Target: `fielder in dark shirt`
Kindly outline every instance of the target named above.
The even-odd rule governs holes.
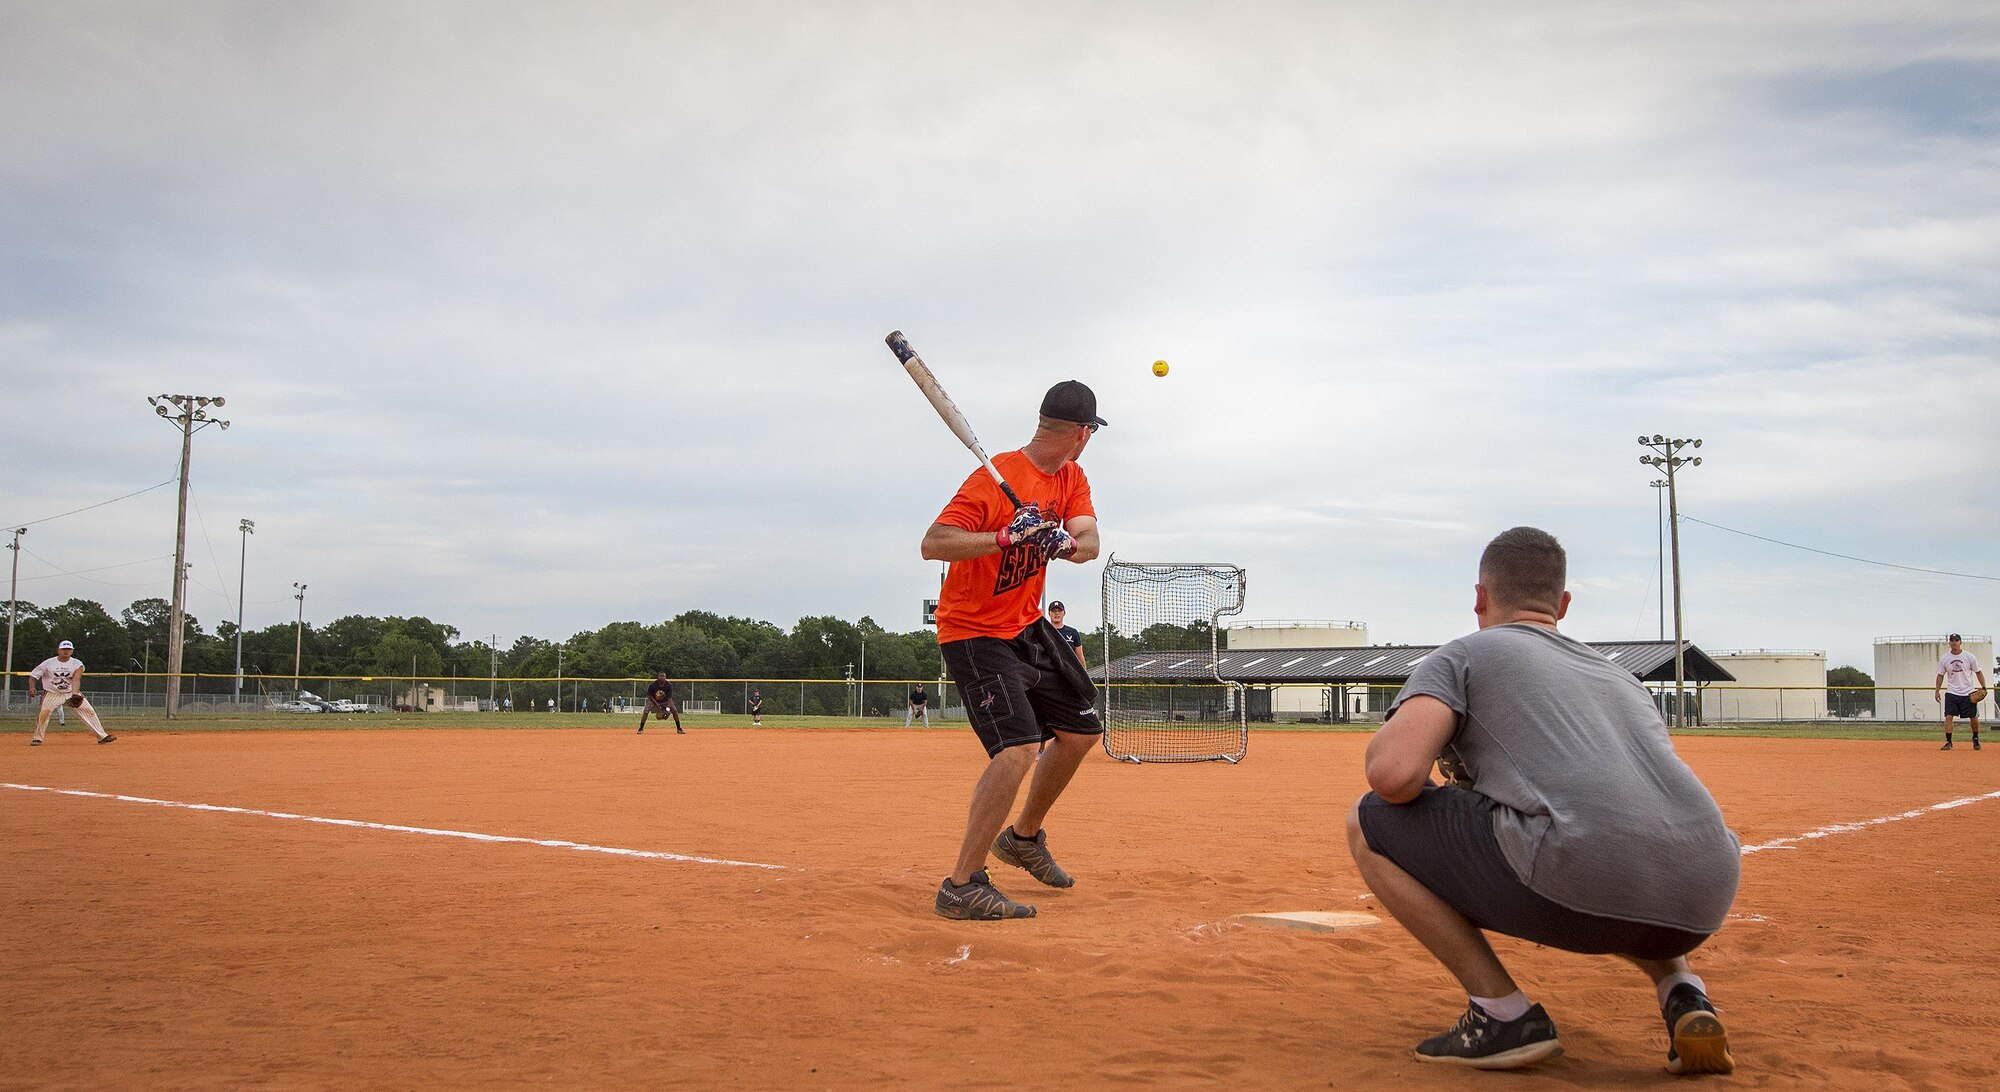
[[[928,696],[922,684],[917,684],[909,694],[909,704],[906,712],[905,727],[909,727],[914,718],[921,716],[924,726],[929,728],[928,711]]]
[[[659,672],[656,678],[646,689],[646,703],[642,711],[638,732],[642,735],[648,715],[663,719],[670,715],[675,723],[677,734],[684,734],[676,704],[673,698],[673,684],[668,680],[665,672]]]

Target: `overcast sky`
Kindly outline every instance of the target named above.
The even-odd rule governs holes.
[[[419,613],[504,642],[704,609],[778,621],[826,613],[912,630],[938,578],[918,539],[972,464],[881,344],[905,330],[996,452],[1026,440],[1042,390],[1065,377],[1090,383],[1110,424],[1085,453],[1108,550],[1138,561],[1233,561],[1249,569],[1249,618],[1360,619],[1376,641],[1436,643],[1466,631],[1478,549],[1515,523],[1547,527],[1570,547],[1574,635],[1621,640],[1657,634],[1656,498],[1635,437],[1658,432],[1706,440],[1680,494],[1687,515],[1824,550],[1989,578],[1946,578],[1814,555],[1688,523],[1682,536],[1690,638],[1705,648],[1813,648],[1867,668],[1876,635],[2000,631],[2000,9],[1981,3],[1320,4],[50,3],[0,0],[0,366],[6,377],[0,516],[18,524],[173,478],[178,437],[144,402],[158,392],[223,394],[233,428],[196,437],[190,609],[207,626],[235,615],[239,518],[253,518],[245,612],[252,629],[293,618],[292,581],[308,582],[307,618]],[[175,496],[171,487],[29,529],[20,597],[39,604],[169,594]],[[1099,565],[1059,566],[1050,589],[1094,627]]]

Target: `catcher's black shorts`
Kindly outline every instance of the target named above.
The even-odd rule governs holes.
[[[1509,866],[1494,832],[1494,801],[1476,792],[1452,787],[1426,787],[1415,801],[1393,805],[1372,792],[1363,797],[1359,807],[1361,828],[1367,844],[1481,928],[1557,949],[1586,954],[1612,954],[1659,960],[1684,955],[1703,943],[1709,935],[1586,914],[1562,906],[1530,890]]]
[[[1963,695],[1947,693],[1945,697],[1944,713],[1948,716],[1974,718],[1978,716],[1977,705],[1971,699],[1970,695]]]
[[[1103,730],[1096,708],[1096,688],[1054,628],[1044,620],[1037,620],[1012,639],[977,637],[940,644],[947,672],[959,687],[972,726],[990,758],[1011,747],[1042,743],[1058,731],[1099,736]]]

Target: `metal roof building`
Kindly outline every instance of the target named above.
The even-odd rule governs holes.
[[[1342,648],[1250,649],[1218,652],[1215,673],[1225,680],[1250,686],[1277,685],[1402,685],[1418,663],[1441,646],[1434,645],[1385,645]],[[1212,678],[1207,669],[1207,651],[1144,651],[1120,658],[1112,665],[1120,681],[1192,682]],[[1672,682],[1674,675],[1674,643],[1670,641],[1636,641],[1632,642],[1589,642],[1590,646],[1632,672],[1642,682]],[[1685,645],[1686,678],[1690,683],[1731,682],[1735,677],[1694,645]],[[1090,672],[1101,683],[1106,673],[1102,666]]]

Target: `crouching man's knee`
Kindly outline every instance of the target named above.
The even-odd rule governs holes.
[[[1346,822],[1348,845],[1352,857],[1358,862],[1371,855],[1373,851],[1369,848],[1361,823],[1361,801],[1357,800],[1347,813]]]

